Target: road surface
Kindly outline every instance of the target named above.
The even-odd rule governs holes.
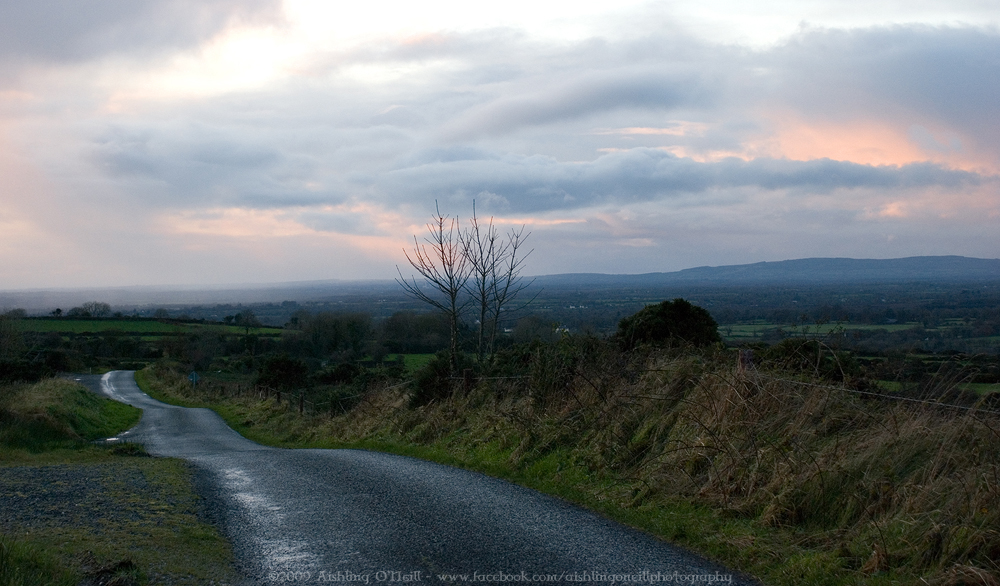
[[[476,583],[543,582],[708,584],[713,583],[755,584],[747,579],[690,553],[558,499],[481,474],[396,455],[356,450],[281,449],[262,446],[240,436],[210,410],[175,407],[154,400],[137,388],[131,371],[115,371],[99,377],[80,377],[84,383],[114,399],[144,409],[141,422],[118,439],[142,443],[151,455],[186,458],[198,468],[200,490],[232,543],[245,584],[342,582],[353,583]]]

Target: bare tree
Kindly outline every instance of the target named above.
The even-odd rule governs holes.
[[[253,309],[246,309],[234,315],[233,324],[244,328],[246,336],[250,336],[250,330],[262,327],[263,325],[252,310]]]
[[[492,321],[491,325],[488,351],[492,355],[495,350],[495,342],[499,331],[502,314],[505,312],[509,315],[531,302],[534,298],[521,302],[517,301],[520,294],[533,283],[534,278],[526,282],[521,274],[527,257],[531,254],[532,250],[523,252],[524,244],[530,233],[525,234],[523,224],[520,228],[512,229],[507,233],[505,242],[506,254],[501,257],[496,272],[496,278],[492,279],[493,284],[491,314]]]
[[[407,280],[397,265],[399,276],[397,281],[409,295],[443,311],[448,316],[450,327],[450,363],[452,372],[456,372],[458,367],[458,327],[460,315],[464,304],[460,302],[460,296],[470,276],[470,265],[463,251],[461,233],[458,219],[442,215],[436,203],[435,212],[431,222],[427,224],[428,235],[421,244],[414,235],[414,248],[411,252],[403,251],[411,266],[431,289],[436,290],[436,294],[429,293],[421,288],[416,276],[412,276]]]
[[[497,270],[502,258],[506,253],[506,249],[494,224],[492,216],[486,225],[480,225],[473,201],[473,214],[469,221],[470,227],[460,233],[463,254],[469,263],[471,275],[465,286],[478,310],[477,359],[482,363],[487,352],[488,340],[493,332],[489,330],[493,323],[491,310]]]
[[[525,260],[530,253],[523,254],[523,244],[530,234],[525,234],[523,225],[517,229],[513,229],[503,237],[495,226],[492,216],[485,225],[479,221],[473,201],[473,214],[470,220],[470,226],[461,235],[463,253],[470,267],[471,276],[466,287],[479,311],[479,323],[477,353],[480,362],[494,353],[502,313],[512,311],[511,305],[522,291],[532,282],[525,283],[521,275]]]
[[[81,307],[90,317],[106,317],[111,314],[111,308],[108,303],[93,301],[84,303]]]

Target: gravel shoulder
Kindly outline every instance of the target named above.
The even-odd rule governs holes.
[[[230,545],[209,522],[210,516],[203,500],[192,489],[197,472],[190,464],[174,459],[117,456],[103,462],[0,466],[0,533],[37,544],[52,552],[68,567],[78,567],[95,558],[103,564],[132,560],[150,584],[186,585],[235,583],[236,579]]]

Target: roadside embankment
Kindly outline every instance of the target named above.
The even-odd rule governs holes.
[[[478,470],[562,497],[705,554],[774,585],[911,584],[998,584],[1000,549],[1000,421],[993,415],[868,397],[818,379],[794,378],[786,372],[751,369],[737,374],[727,354],[656,350],[636,362],[623,362],[620,355],[597,348],[580,360],[556,362],[539,352],[521,376],[480,380],[466,392],[458,382],[452,392],[416,404],[408,384],[373,386],[353,409],[337,415],[300,415],[294,406],[258,396],[225,397],[194,390],[181,374],[163,366],[138,373],[141,387],[160,399],[214,407],[236,430],[259,442],[288,447],[359,447],[395,452]]]

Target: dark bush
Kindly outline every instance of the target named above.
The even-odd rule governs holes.
[[[768,347],[759,347],[755,349],[755,358],[763,365],[781,370],[804,373],[830,381],[847,382],[857,380],[863,373],[860,365],[850,352],[836,350],[816,340],[790,338]]]
[[[346,413],[356,406],[361,400],[365,394],[364,385],[350,384],[336,384],[338,385],[323,386],[316,388],[310,400],[314,402],[319,410],[328,410],[334,414]]]
[[[5,360],[0,362],[0,382],[36,382],[47,376],[51,375],[52,372],[44,362],[33,362],[25,360]]]
[[[307,366],[302,360],[290,357],[286,354],[279,354],[268,358],[264,363],[257,377],[257,384],[271,387],[276,389],[287,390],[299,389],[307,386]]]
[[[430,361],[415,372],[410,399],[411,406],[421,406],[446,397],[450,394],[458,381],[453,378],[448,351],[439,351]],[[463,354],[458,354],[458,368],[459,372],[467,368],[473,368],[474,364]]]
[[[621,320],[616,335],[617,340],[627,350],[643,344],[661,345],[682,343],[697,346],[707,346],[721,341],[717,324],[708,311],[680,298],[670,301],[664,301],[658,304],[647,306],[635,314]]]
[[[420,314],[413,312],[404,311],[393,314],[381,324],[379,336],[382,347],[389,353],[432,353],[448,347],[450,338],[450,325],[446,315],[437,312]]]
[[[344,384],[349,383],[362,374],[364,369],[359,365],[352,363],[341,363],[332,367],[326,368],[314,374],[313,377],[316,382],[322,384]]]

